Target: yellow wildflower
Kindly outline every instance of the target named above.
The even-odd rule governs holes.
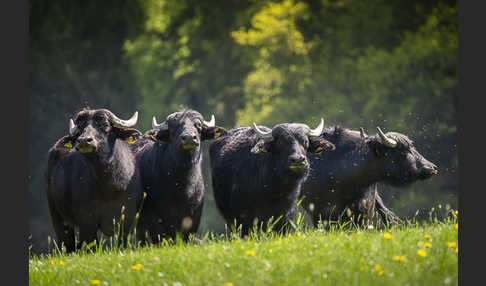
[[[60,260],[59,263],[60,266],[63,266],[64,265],[64,261]]]
[[[247,250],[246,253],[247,255],[254,256],[255,254],[255,252],[251,250]]]
[[[379,270],[378,275],[380,275],[380,276],[384,274],[384,270],[380,271]]]
[[[374,270],[379,271],[383,270],[382,269],[381,265],[377,264],[374,266]]]
[[[143,267],[142,266],[141,264],[137,264],[131,267],[133,268],[131,269],[135,270],[139,270]]]
[[[391,239],[392,237],[392,235],[390,233],[386,232],[385,232],[383,236],[384,236],[385,239]]]
[[[99,280],[91,280],[90,284],[93,285],[98,285],[102,282]]]
[[[456,222],[455,227],[456,231],[458,228],[458,224]]]
[[[458,254],[458,247],[455,248],[455,253]]]
[[[405,258],[403,257],[405,256],[397,256],[393,257],[393,259],[394,261],[403,262]]]
[[[431,235],[430,234],[426,234],[425,233],[424,238],[429,239],[431,239]]]
[[[417,251],[417,254],[422,257],[426,257],[427,254],[425,250],[420,249],[420,250]]]
[[[457,216],[458,214],[458,210],[455,210],[454,214]]]
[[[456,242],[449,242],[448,245],[448,247],[453,248],[455,248],[457,246]]]
[[[54,265],[55,263],[54,259],[53,261],[52,259],[50,262],[51,265]]]
[[[225,286],[233,286],[233,284],[234,283],[228,282],[223,285]]]
[[[424,247],[429,248],[433,245],[432,244],[428,242],[426,242],[422,245],[424,245]]]

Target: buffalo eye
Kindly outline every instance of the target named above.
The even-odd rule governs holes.
[[[306,139],[303,144],[303,145],[305,149],[309,149],[309,143]]]
[[[197,128],[199,132],[202,130],[202,126],[201,122],[197,121],[199,122],[197,122],[194,124],[196,128]]]

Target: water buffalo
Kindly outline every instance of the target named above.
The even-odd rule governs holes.
[[[394,213],[387,209],[377,191],[376,184],[381,182],[396,186],[404,186],[419,180],[424,180],[438,173],[437,167],[426,159],[418,152],[409,138],[403,134],[392,132],[385,134],[377,126],[378,134],[371,136],[367,136],[362,129],[356,131],[336,126],[326,129],[320,137],[333,143],[337,147],[334,152],[323,155],[310,155],[310,161],[311,171],[302,188],[302,194],[304,198],[302,205],[312,216],[314,225],[318,224],[321,219],[336,221],[348,206],[355,219],[360,218],[357,222],[369,224],[376,208],[385,220],[394,224],[401,221]],[[342,216],[347,219],[347,215]]]
[[[199,225],[203,206],[203,197],[205,190],[201,169],[202,157],[201,140],[215,139],[226,132],[224,128],[215,126],[214,114],[208,123],[199,112],[192,110],[183,110],[169,115],[164,123],[158,124],[154,116],[152,124],[152,130],[147,131],[132,147],[135,153],[142,180],[142,184],[147,196],[142,209],[138,233],[139,240],[148,240],[148,236],[153,244],[163,238],[175,239],[177,234],[181,234],[183,239],[187,240],[189,235],[196,232]]]
[[[125,239],[133,222],[141,197],[139,176],[135,166],[135,158],[132,153],[127,142],[133,142],[141,133],[137,130],[132,128],[137,122],[138,115],[137,111],[129,120],[121,120],[108,109],[84,109],[77,113],[74,120],[70,119],[69,124],[69,135],[63,137],[55,143],[48,153],[48,160],[45,174],[47,199],[51,218],[56,236],[59,243],[63,243],[68,252],[75,250],[75,227],[79,227],[79,247],[83,242],[88,243],[96,239],[98,229],[107,235],[113,235],[114,229],[113,218],[123,226]]]
[[[309,167],[308,158],[308,152],[320,153],[334,148],[333,144],[324,139],[318,137],[325,126],[322,118],[319,126],[312,131],[306,124],[292,123],[278,124],[271,129],[263,126],[258,127],[254,122],[252,127],[241,126],[232,129],[218,141],[211,144],[210,149],[210,158],[214,196],[218,208],[228,225],[241,226],[243,236],[247,235],[256,222],[260,222],[265,230],[267,221],[272,218],[279,221],[274,225],[274,230],[281,230],[294,215],[297,201],[300,195],[301,184],[307,175]]]

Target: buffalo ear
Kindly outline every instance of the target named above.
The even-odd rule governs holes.
[[[201,133],[201,140],[205,140],[212,139],[215,141],[218,141],[223,136],[227,134],[228,132],[225,128],[217,126],[212,127],[204,128],[202,132]]]
[[[332,143],[324,139],[320,138],[312,138],[314,139],[310,139],[309,150],[309,151],[318,155],[322,154],[323,151],[331,151],[335,150],[335,145]]]
[[[141,132],[137,130],[132,128],[127,128],[129,129],[118,129],[118,138],[122,140],[124,140],[128,143],[131,144],[135,143],[135,142],[142,134]]]
[[[380,158],[385,157],[386,150],[385,149],[381,142],[380,142],[376,140],[371,140],[367,142],[370,148],[373,152],[375,155],[375,156]]]
[[[268,152],[269,146],[269,142],[266,142],[262,139],[260,139],[250,151],[250,152],[255,154]]]
[[[74,144],[73,143],[75,140],[74,136],[73,136],[68,135],[61,138],[56,145],[59,147],[70,149],[72,149]]]

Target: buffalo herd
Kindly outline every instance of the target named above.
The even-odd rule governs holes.
[[[421,155],[407,136],[394,132],[385,133],[377,126],[377,135],[366,135],[363,129],[352,130],[338,126],[325,127],[323,118],[315,129],[300,123],[281,123],[271,128],[264,126],[239,126],[229,130],[216,125],[214,114],[208,122],[198,111],[187,109],[170,114],[159,124],[154,116],[151,129],[143,133],[134,128],[138,119],[138,111],[128,120],[121,119],[109,110],[84,108],[69,120],[69,133],[58,140],[49,150],[45,175],[48,206],[57,241],[69,252],[96,239],[98,231],[108,236],[113,236],[117,223],[124,231],[119,239],[126,241],[129,230],[135,229],[137,242],[156,243],[164,239],[175,239],[179,236],[186,241],[198,228],[202,214],[205,185],[202,173],[202,141],[210,140],[209,155],[213,192],[216,206],[228,225],[241,229],[241,235],[247,236],[254,227],[286,231],[294,218],[299,203],[307,211],[315,226],[343,219],[370,227],[373,214],[377,211],[386,223],[400,224],[401,219],[385,207],[377,189],[378,182],[401,187],[437,174],[437,167]],[[79,244],[75,243],[75,232],[79,232]]]

